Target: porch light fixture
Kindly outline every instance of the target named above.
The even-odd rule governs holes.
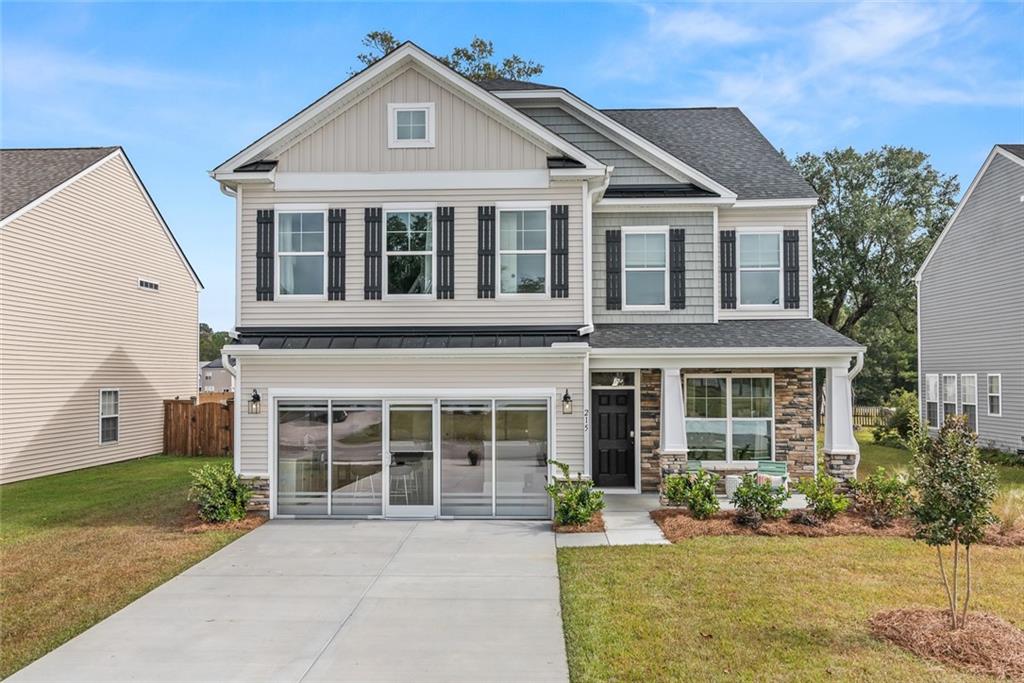
[[[248,414],[255,415],[261,413],[261,397],[257,390],[253,389],[247,408]]]
[[[567,388],[562,398],[562,413],[565,415],[571,415],[573,410],[573,404],[572,399]]]

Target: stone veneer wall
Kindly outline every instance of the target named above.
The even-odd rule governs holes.
[[[640,479],[642,492],[658,492],[661,481],[661,468],[659,460],[661,405],[661,370],[654,369],[640,371]]]
[[[270,501],[270,483],[268,478],[254,477],[241,477],[241,479],[249,484],[253,490],[253,494],[246,508],[251,512],[256,512],[269,515]]]

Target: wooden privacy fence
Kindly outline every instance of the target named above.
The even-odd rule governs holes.
[[[183,455],[230,455],[232,451],[234,405],[231,399],[225,403],[212,402],[196,404],[191,400],[164,400],[164,453]]]
[[[855,427],[873,427],[885,424],[890,409],[877,406],[859,406],[854,406],[853,418]]]

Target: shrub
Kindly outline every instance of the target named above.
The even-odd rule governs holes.
[[[918,397],[915,393],[902,389],[894,389],[885,402],[885,416],[882,424],[874,428],[873,436],[876,443],[891,447],[903,447],[907,444],[908,440],[917,429],[920,422]]]
[[[825,522],[833,519],[840,513],[846,510],[849,505],[849,501],[846,496],[836,491],[837,480],[824,472],[820,472],[815,478],[803,480],[798,484],[797,489],[806,496],[809,508],[816,519]]]
[[[673,505],[685,505],[696,519],[707,519],[714,515],[720,508],[716,494],[716,487],[719,477],[715,474],[706,470],[701,470],[695,473],[670,475],[665,478],[664,491],[666,499]]]
[[[884,467],[878,467],[873,473],[862,479],[849,482],[857,509],[864,513],[872,527],[879,528],[891,526],[895,520],[906,515],[909,509],[911,495],[909,482],[906,476],[895,473],[889,474]]]
[[[570,475],[568,465],[551,459],[550,463],[558,468],[562,475],[562,479],[555,479],[545,488],[554,503],[554,521],[560,525],[582,525],[590,522],[594,514],[605,507],[603,492],[595,490],[592,481],[578,474],[574,480]]]
[[[774,488],[769,482],[757,483],[755,474],[749,474],[744,477],[734,493],[731,501],[736,507],[738,512],[737,521],[742,524],[756,528],[765,520],[779,519],[786,514],[782,506],[788,496],[787,490],[780,488]]]
[[[998,520],[1000,534],[1010,534],[1014,528],[1024,520],[1024,493],[1018,490],[1003,490],[996,494],[993,504],[993,511]]]
[[[237,476],[231,463],[205,464],[191,472],[192,482],[188,498],[197,503],[200,518],[208,522],[221,522],[241,520],[245,517],[247,504],[252,495],[251,487]]]

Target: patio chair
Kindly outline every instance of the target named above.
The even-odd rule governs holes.
[[[788,490],[788,465],[784,462],[762,461],[758,461],[757,466],[757,474],[760,475],[775,477],[781,477],[782,481],[782,488]]]

